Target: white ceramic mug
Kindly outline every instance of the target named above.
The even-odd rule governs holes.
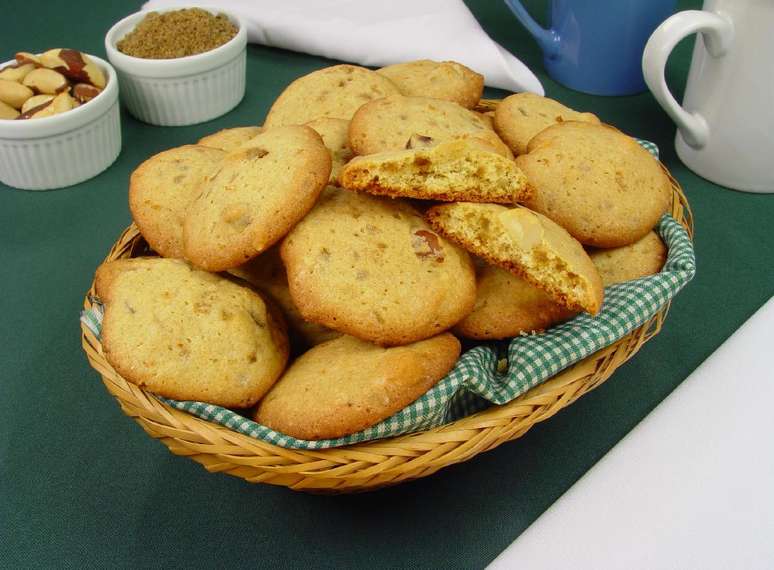
[[[642,64],[646,83],[656,99],[675,122],[678,128],[675,144],[677,154],[686,166],[701,176],[715,183],[737,190],[762,193],[774,193],[774,0],[705,0],[704,9],[679,12],[662,23],[651,36],[645,47]],[[698,32],[682,107],[674,99],[665,82],[664,71],[668,56],[679,41],[693,33]]]

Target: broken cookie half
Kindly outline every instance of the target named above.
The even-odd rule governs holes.
[[[511,208],[494,204],[453,203],[434,206],[426,212],[427,221],[441,234],[491,263],[520,276],[548,294],[554,301],[571,310],[582,310],[594,315],[599,312],[603,299],[603,286],[599,273],[583,247],[561,227],[544,216],[522,207]]]
[[[433,146],[433,139],[415,134],[409,139],[406,150],[391,151],[356,157],[345,166],[339,177],[339,183],[346,189],[393,197],[406,197],[431,200],[482,202],[514,204],[527,199],[530,191],[524,174],[511,159],[502,155],[492,146],[480,139],[473,137],[445,141]]]

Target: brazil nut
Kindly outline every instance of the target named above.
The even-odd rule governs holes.
[[[5,79],[0,79],[0,101],[5,103],[16,109],[20,109],[25,101],[34,95],[34,93],[29,87],[25,86],[18,82]]]
[[[105,87],[106,81],[104,74],[100,68],[87,56],[76,50],[63,48],[56,48],[40,54],[39,58],[43,66],[61,73],[70,79],[79,82],[89,83],[101,89]]]

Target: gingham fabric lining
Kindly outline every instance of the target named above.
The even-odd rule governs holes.
[[[445,424],[495,404],[505,404],[574,363],[615,342],[647,321],[671,300],[695,276],[695,257],[692,243],[684,228],[670,216],[664,215],[656,228],[668,248],[668,258],[660,274],[606,287],[603,308],[595,318],[584,313],[541,334],[517,337],[506,343],[478,345],[464,353],[449,374],[415,402],[374,426],[345,437],[315,441],[297,439],[273,430],[228,409],[201,402],[179,401],[158,397],[164,402],[178,409],[244,434],[286,448],[315,450],[348,445],[420,431]],[[96,302],[93,309],[82,313],[81,321],[99,337],[102,318],[102,306]],[[654,144],[646,141],[638,142],[657,157],[658,150]],[[499,354],[497,349],[503,347],[505,354]]]

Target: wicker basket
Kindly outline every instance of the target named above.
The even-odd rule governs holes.
[[[449,424],[422,432],[343,447],[321,450],[296,450],[282,448],[241,434],[173,408],[121,377],[105,359],[100,341],[82,324],[82,344],[90,363],[100,374],[107,389],[118,401],[124,413],[136,420],[150,436],[160,439],[172,453],[188,457],[202,464],[208,471],[227,473],[250,481],[285,486],[298,490],[317,492],[355,492],[373,489],[431,475],[443,467],[463,461],[522,435],[534,425],[550,417],[605,381],[621,365],[634,355],[642,345],[659,332],[668,310],[667,305],[645,324],[615,343],[586,358],[506,405],[496,406]],[[133,224],[124,231],[106,257],[106,261],[147,254],[147,246]],[[693,218],[687,201],[677,182],[669,175],[673,190],[672,216],[693,236]],[[84,302],[84,309],[90,309],[94,287],[93,282]]]

